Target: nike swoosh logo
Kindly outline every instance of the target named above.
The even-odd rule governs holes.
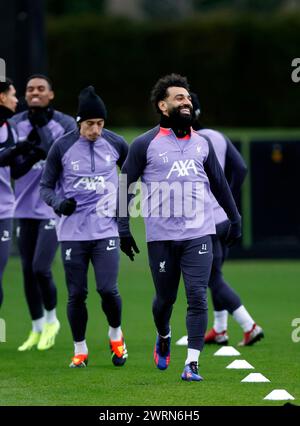
[[[160,157],[166,155],[168,153],[166,152],[162,153],[159,153],[159,155]]]
[[[106,250],[109,251],[117,248],[118,247],[107,247]]]
[[[199,253],[200,255],[205,254],[210,252],[208,251],[201,251],[200,249]]]
[[[1,241],[4,242],[11,240],[11,238],[9,237],[3,237],[2,236]]]

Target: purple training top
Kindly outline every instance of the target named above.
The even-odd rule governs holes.
[[[229,139],[219,132],[211,129],[202,129],[197,132],[201,135],[207,136],[210,140],[212,144],[218,160],[225,174],[226,177],[235,200],[236,200],[239,195],[241,187],[247,172],[247,167],[242,157]],[[223,222],[228,219],[224,209],[219,204],[214,196],[212,195],[214,213],[216,225]]]
[[[146,241],[175,240],[189,240],[215,233],[215,225],[213,213],[213,204],[211,196],[211,190],[227,213],[232,222],[238,221],[240,217],[224,174],[219,164],[209,139],[192,130],[190,137],[178,139],[172,130],[158,126],[137,138],[130,147],[127,159],[121,171],[127,176],[126,188],[121,184],[120,197],[124,197],[129,186],[140,177],[146,193],[143,197],[144,211],[144,217],[146,228]],[[118,217],[120,237],[130,235],[128,217]],[[163,212],[170,209],[170,214],[166,217]],[[158,184],[162,184],[166,187],[161,191],[162,187],[158,188]],[[185,203],[195,207],[190,209],[186,207]],[[169,197],[164,189],[170,188]]]
[[[13,217],[15,199],[11,184],[10,166],[0,167],[0,219],[7,219]],[[10,128],[8,123],[4,123],[0,128],[0,152],[3,151],[13,143],[16,143],[16,139],[17,137],[14,129]]]
[[[115,212],[118,186],[118,177],[117,166],[122,167],[128,152],[128,145],[122,137],[104,128],[101,135],[94,143],[79,135],[78,129],[57,140],[50,149],[41,181],[41,195],[44,201],[57,212],[60,204],[65,198],[75,198],[77,205],[75,212],[69,216],[61,216],[57,225],[58,241],[85,241],[102,239],[112,237],[118,237],[118,230]],[[110,217],[99,217],[97,209],[102,201],[104,202],[107,198],[114,199],[114,214]],[[58,181],[62,190],[63,196],[59,196],[54,190]]]

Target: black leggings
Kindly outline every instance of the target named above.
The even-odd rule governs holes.
[[[68,300],[67,313],[74,341],[79,342],[84,340],[85,336],[88,318],[88,313],[86,305],[86,300],[88,292],[88,268],[90,263],[92,263],[94,270],[97,291],[101,298],[103,311],[110,326],[115,328],[121,326],[121,316],[122,304],[121,297],[118,290],[117,280],[119,267],[119,240],[116,236],[111,238],[91,241],[65,241],[61,243],[62,257],[68,291]]]
[[[43,309],[50,310],[55,309],[57,302],[57,294],[56,287],[54,283],[51,271],[51,267],[58,245],[54,220],[19,219],[18,244],[21,257],[23,273],[25,295],[32,321],[43,317],[44,313]]]
[[[242,305],[241,299],[234,291],[224,280],[222,272],[223,263],[227,255],[227,248],[224,242],[229,226],[229,221],[225,221],[217,225],[216,230],[217,231],[216,235],[212,235],[213,249],[213,260],[211,273],[208,285],[211,291],[214,310],[217,311],[227,310],[231,314]]]
[[[11,243],[12,233],[12,219],[1,219],[0,222],[0,308],[3,302],[3,294],[2,279],[4,271],[5,268],[8,260],[10,247]]]
[[[182,272],[187,300],[187,307],[186,324],[188,336],[188,347],[192,349],[202,350],[204,345],[204,337],[207,326],[207,287],[211,269],[212,259],[212,245],[210,235],[196,239],[183,241],[157,241],[148,243],[149,262],[156,291],[156,293],[153,303],[153,314],[156,327],[159,334],[163,336],[168,334],[169,330],[169,324],[172,312],[173,306],[176,300],[181,273]]]

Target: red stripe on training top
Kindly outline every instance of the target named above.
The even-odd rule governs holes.
[[[172,132],[173,131],[169,128],[166,128],[160,127],[160,129],[158,133],[153,140],[157,139],[158,138],[170,135]],[[187,135],[181,138],[177,138],[179,139],[182,140],[189,140],[191,136],[192,135]],[[190,130],[194,132],[192,128]]]
[[[171,129],[167,128],[160,127],[160,129],[158,133],[153,140],[154,140],[161,137],[167,136],[171,134]]]

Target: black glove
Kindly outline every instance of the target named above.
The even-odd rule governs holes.
[[[75,199],[73,198],[70,198],[66,199],[60,203],[57,213],[58,213],[62,214],[66,216],[70,216],[76,209],[77,203]]]
[[[39,147],[35,147],[35,146],[32,148],[32,152],[37,155],[39,159],[44,160],[47,158],[47,152],[43,149]]]
[[[33,127],[33,128],[30,133],[29,133],[27,137],[27,141],[33,145],[39,145],[41,143],[41,139],[35,127]]]
[[[241,220],[238,221],[230,224],[225,240],[225,244],[229,247],[233,246],[238,240],[240,238],[241,238],[242,233],[241,230]]]
[[[16,156],[29,153],[30,152],[32,148],[32,144],[27,141],[22,141],[24,142],[18,142],[15,146],[11,148],[13,156]]]
[[[36,107],[28,110],[28,118],[33,127],[35,126],[40,127],[46,126],[53,116],[53,112],[52,108],[48,107],[46,108],[40,107]]]
[[[31,131],[27,137],[27,141],[31,144],[33,151],[38,155],[40,159],[46,159],[49,150],[51,145],[44,139],[45,140],[42,140],[35,126]]]
[[[137,246],[133,237],[131,236],[127,237],[120,237],[120,246],[121,250],[131,259],[132,262],[134,259],[135,253],[139,253],[140,252]]]

